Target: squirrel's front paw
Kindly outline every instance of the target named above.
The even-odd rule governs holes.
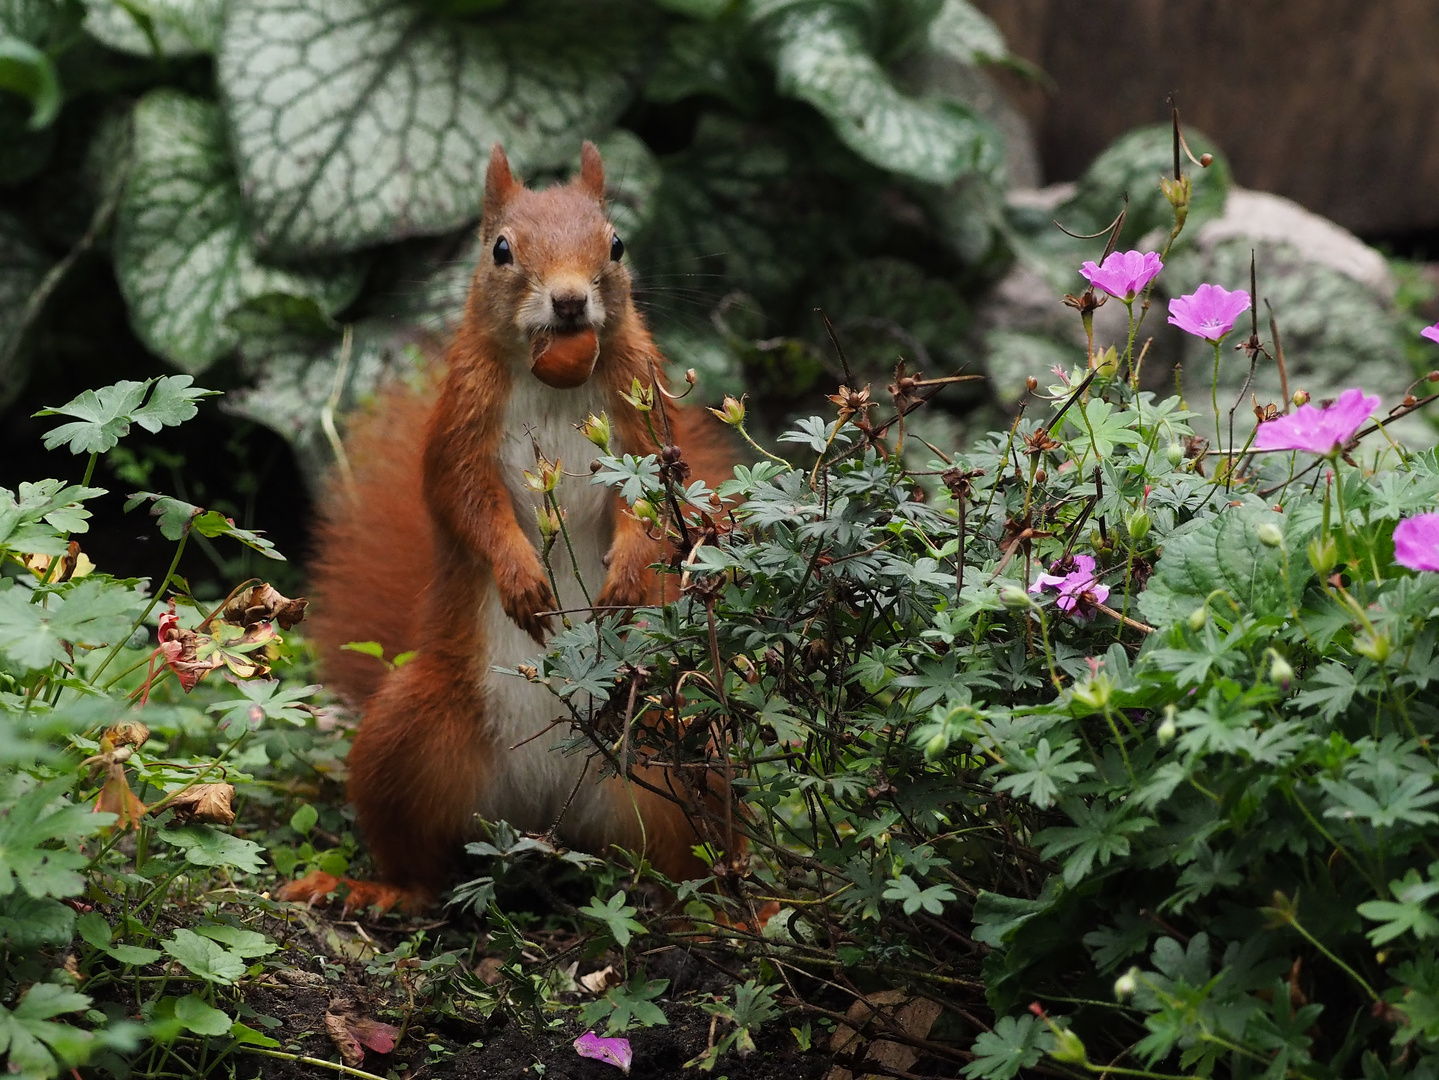
[[[597,608],[623,608],[628,609],[641,606],[649,602],[654,575],[650,569],[651,553],[646,550],[635,551],[616,544],[606,557],[605,562],[608,572],[605,583],[595,602]]]
[[[553,628],[553,616],[539,614],[556,609],[558,605],[548,582],[541,571],[536,567],[528,572],[495,573],[495,579],[503,609],[510,618],[540,644],[544,643],[545,635]]]

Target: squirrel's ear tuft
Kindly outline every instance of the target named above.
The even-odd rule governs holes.
[[[522,186],[513,176],[507,157],[500,143],[494,143],[486,177],[484,193],[482,231],[488,231],[488,227],[505,205]]]
[[[605,180],[604,171],[599,151],[593,142],[586,140],[581,148],[581,169],[576,182],[579,187],[591,195],[602,204],[605,200]]]

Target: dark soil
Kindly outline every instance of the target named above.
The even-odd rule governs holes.
[[[576,1011],[522,1021],[498,1009],[488,1020],[468,1011],[464,992],[450,992],[447,1002],[432,999],[410,1010],[405,990],[367,974],[363,963],[347,963],[328,946],[355,936],[352,924],[335,924],[318,917],[309,926],[276,924],[265,929],[273,939],[287,942],[283,951],[269,958],[284,963],[246,993],[244,1022],[282,1043],[282,1052],[338,1063],[341,1057],[325,1026],[326,1013],[345,1011],[406,1029],[389,1055],[366,1051],[361,1071],[408,1080],[482,1077],[497,1080],[620,1080],[615,1067],[578,1056],[571,1043],[584,1032]],[[632,1077],[697,1080],[706,1074],[683,1066],[711,1045],[711,1017],[697,1003],[728,992],[730,980],[712,966],[675,947],[653,955],[646,969],[650,978],[668,978],[671,988],[658,1004],[670,1023],[627,1032],[633,1051]],[[756,1050],[743,1059],[733,1052],[721,1058],[711,1076],[739,1080],[819,1080],[829,1073],[834,1057],[822,1051],[829,1034],[819,1023],[812,1024],[814,1049],[802,1054],[789,1027],[803,1024],[801,1017],[780,1017],[757,1035]],[[237,1064],[236,1075],[278,1080],[326,1078],[344,1075],[318,1064],[245,1054]],[[384,950],[403,938],[390,926],[365,926],[362,931]],[[601,967],[614,958],[581,962],[579,974]],[[730,1029],[721,1021],[714,1038]]]

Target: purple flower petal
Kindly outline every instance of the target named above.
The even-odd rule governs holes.
[[[1084,615],[1084,604],[1105,603],[1110,593],[1109,588],[1098,583],[1094,575],[1096,565],[1093,556],[1082,555],[1072,555],[1068,562],[1070,570],[1064,577],[1042,572],[1029,591],[1035,593],[1048,589],[1057,589],[1060,594],[1056,601],[1056,606],[1067,614]],[[1049,568],[1053,570],[1064,568],[1064,562],[1057,562]]]
[[[1037,594],[1041,593],[1046,589],[1057,589],[1063,585],[1067,578],[1050,574],[1041,571],[1035,581],[1030,587],[1029,592]]]
[[[1396,526],[1394,532],[1395,562],[1412,570],[1439,572],[1439,513],[1429,512],[1403,520]]]
[[[1359,388],[1350,388],[1342,393],[1334,404],[1322,409],[1310,404],[1299,407],[1294,413],[1260,424],[1253,446],[1257,451],[1296,450],[1328,455],[1348,443],[1362,423],[1373,413],[1380,403],[1379,396],[1368,396]]]
[[[581,1056],[610,1064],[621,1069],[628,1075],[632,1061],[632,1050],[628,1039],[621,1037],[604,1038],[592,1032],[588,1032],[575,1040],[573,1044],[575,1050]]]
[[[1109,294],[1126,302],[1132,301],[1153,279],[1162,270],[1163,264],[1158,253],[1133,250],[1126,252],[1112,252],[1100,266],[1089,260],[1083,263],[1080,272],[1091,284]]]
[[[1439,343],[1439,323],[1422,328],[1419,335],[1426,339]]]
[[[1194,293],[1181,296],[1170,301],[1168,322],[1191,334],[1216,344],[1229,333],[1238,317],[1250,308],[1250,296],[1246,290],[1228,291],[1219,286],[1205,283],[1199,286]]]

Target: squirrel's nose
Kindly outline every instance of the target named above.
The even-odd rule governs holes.
[[[587,295],[581,292],[552,293],[551,302],[555,317],[566,322],[576,321],[585,314],[588,301]]]

